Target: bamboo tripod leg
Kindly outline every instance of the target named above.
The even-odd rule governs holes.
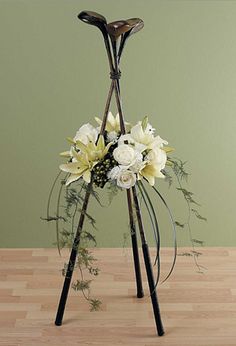
[[[138,247],[137,238],[134,220],[133,215],[133,211],[131,194],[131,190],[127,190],[127,197],[129,210],[129,214],[131,230],[131,234],[132,246],[134,262],[136,279],[137,293],[137,297],[141,299],[144,295],[142,286],[142,282],[140,265]],[[120,90],[119,81],[115,79],[114,83],[114,87],[116,100],[118,111],[120,118],[120,123],[121,133],[125,135],[125,125],[122,108],[120,94]]]
[[[127,192],[127,199],[129,211],[130,226],[131,230],[131,235],[132,247],[134,263],[135,273],[137,292],[137,297],[141,299],[144,295],[142,286],[142,282],[140,265],[138,247],[137,238],[134,220],[133,215],[133,210],[132,203],[131,192],[129,189]],[[109,90],[108,97],[106,103],[103,120],[100,132],[101,135],[103,135],[105,131],[107,119],[107,117],[114,89],[119,87],[119,84],[116,85],[116,81],[112,80],[112,82]],[[120,104],[120,96],[118,92],[117,96],[119,99],[119,106]],[[121,110],[121,105],[120,108]]]
[[[156,325],[158,335],[161,336],[164,334],[164,331],[161,319],[160,311],[158,301],[152,269],[150,257],[148,245],[146,241],[140,208],[138,199],[135,186],[132,188],[134,203],[136,211],[140,234],[144,259],[146,270],[151,298]],[[114,87],[117,106],[120,117],[120,123],[121,133],[124,134],[125,132],[125,125],[120,96],[120,92],[119,81],[115,80]],[[117,66],[116,72],[118,72],[118,68]]]
[[[137,294],[137,298],[142,298],[144,295],[142,284],[141,270],[140,266],[139,255],[137,237],[135,224],[134,219],[132,203],[131,190],[127,190],[127,198],[129,214],[130,227],[131,231],[131,237],[133,254],[135,273],[136,280]]]
[[[134,203],[135,205],[138,222],[140,233],[142,243],[142,247],[144,259],[146,270],[151,298],[156,325],[158,335],[161,336],[164,334],[164,331],[162,323],[161,318],[158,300],[155,285],[152,268],[150,257],[149,250],[145,235],[143,226],[141,213],[138,199],[135,186],[132,188]]]
[[[89,187],[88,185],[88,189],[86,193],[80,217],[79,222],[72,249],[65,278],[63,287],[60,299],[57,313],[55,321],[55,325],[60,326],[62,323],[65,308],[69,290],[73,273],[77,255],[81,232],[83,227],[84,220],[88,204],[90,193],[91,186],[91,182]]]

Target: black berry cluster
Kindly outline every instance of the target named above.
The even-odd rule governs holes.
[[[103,188],[106,183],[108,180],[107,174],[111,169],[117,165],[117,163],[114,159],[110,154],[109,154],[105,156],[104,159],[97,164],[96,165],[93,169],[92,171],[93,177],[93,181],[95,185],[101,188]]]

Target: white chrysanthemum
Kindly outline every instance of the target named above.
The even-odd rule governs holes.
[[[135,152],[135,161],[129,168],[129,170],[133,171],[133,172],[138,174],[141,170],[145,167],[146,163],[143,159],[143,155],[140,152],[136,151]]]
[[[107,136],[108,141],[111,142],[116,143],[118,139],[118,133],[114,131],[110,132],[109,132]]]
[[[112,168],[111,171],[110,170],[107,174],[108,179],[112,180],[116,180],[120,172],[121,168],[118,166],[116,166]]]

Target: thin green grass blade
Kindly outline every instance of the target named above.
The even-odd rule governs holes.
[[[59,172],[54,180],[50,190],[49,192],[47,204],[47,218],[49,221],[50,217],[50,208],[52,195],[54,191],[54,189],[59,178],[62,173],[62,171],[59,171]]]
[[[168,212],[170,220],[171,220],[173,236],[174,248],[174,255],[172,265],[170,270],[168,274],[164,280],[163,279],[162,283],[166,281],[170,276],[172,273],[176,262],[177,254],[177,240],[175,222],[172,213],[170,209],[165,200],[161,194],[155,187],[156,186],[152,186],[153,189],[157,194],[161,200],[162,202],[165,206]]]

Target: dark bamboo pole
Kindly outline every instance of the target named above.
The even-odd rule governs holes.
[[[91,181],[86,192],[84,201],[76,233],[73,244],[67,270],[61,295],[60,299],[57,313],[55,321],[55,325],[60,326],[62,323],[65,308],[72,277],[75,264],[79,246],[81,233],[83,226],[86,212],[90,195],[91,191],[92,183],[92,181]]]
[[[131,233],[131,237],[133,256],[135,273],[136,283],[137,294],[137,298],[143,298],[144,294],[142,283],[141,269],[140,265],[138,245],[136,229],[134,219],[134,215],[132,203],[131,191],[130,188],[127,192],[127,200],[129,216],[130,227]],[[114,67],[116,79],[114,81],[114,86],[117,106],[119,115],[120,123],[121,134],[126,134],[125,124],[122,107],[121,103],[120,88],[119,79],[120,75],[118,58],[117,51],[117,42],[115,39],[112,43],[115,67]]]
[[[133,255],[135,272],[136,282],[137,294],[137,298],[143,298],[144,294],[142,283],[141,269],[140,265],[139,254],[137,236],[135,224],[134,220],[134,216],[132,202],[132,198],[131,189],[130,189],[128,190],[127,191],[127,199],[129,215],[130,228],[131,232],[131,238]]]
[[[138,222],[140,234],[144,259],[146,270],[151,298],[156,325],[158,335],[161,336],[164,334],[164,331],[161,319],[160,311],[157,296],[153,274],[151,262],[148,245],[146,239],[143,225],[142,220],[141,212],[136,192],[136,188],[134,186],[132,189],[133,194],[133,198]],[[115,88],[115,93],[118,111],[120,114],[120,118],[121,124],[124,124],[124,119],[123,115],[121,102],[120,97],[118,82],[116,79]]]
[[[141,270],[140,266],[138,246],[136,230],[134,219],[132,203],[131,192],[130,190],[127,190],[127,200],[128,206],[131,236],[132,247],[134,263],[135,275],[136,280],[137,296],[138,298],[142,298],[144,295],[142,284]],[[109,39],[105,39],[105,45],[107,52],[109,62],[110,70],[110,75],[112,80],[105,108],[103,120],[100,132],[101,136],[104,134],[107,120],[108,113],[113,92],[117,87],[119,96],[120,98],[120,89],[118,77],[119,77],[119,71],[116,42],[113,41],[112,48],[113,46],[113,58],[115,66],[114,68],[109,43],[106,41]],[[122,111],[121,106],[118,110],[120,121],[121,133],[125,135],[125,125]]]
[[[105,130],[107,121],[107,118],[110,106],[111,100],[114,90],[114,81],[112,80],[108,95],[105,108],[104,113],[103,119],[100,131],[100,135],[104,135]]]
[[[91,184],[86,193],[84,202],[81,213],[79,222],[72,249],[62,291],[60,299],[57,313],[55,321],[55,325],[61,326],[63,318],[68,295],[74,269],[75,263],[77,256],[80,239],[80,235],[83,227],[84,219],[88,204],[90,194]],[[136,232],[133,214],[132,205],[130,194],[127,190],[127,195],[129,210],[130,223],[133,254],[136,278],[137,296],[138,298],[142,298],[144,294],[143,293],[141,274],[139,258],[137,241]],[[104,114],[103,121],[101,127],[100,134],[103,135],[104,134],[111,100],[114,90],[115,80],[112,80],[107,99]],[[108,53],[110,66],[112,66],[109,51]],[[125,128],[123,124],[123,131],[125,131]],[[106,49],[108,46],[106,43]],[[113,68],[111,72],[113,72]]]
[[[141,212],[137,195],[135,185],[132,189],[133,194],[133,198],[136,211],[137,217],[140,233],[142,243],[142,247],[144,259],[146,270],[148,281],[150,294],[152,302],[154,316],[155,318],[156,326],[158,335],[160,336],[164,335],[164,329],[162,324],[161,317],[158,300],[155,285],[151,263],[149,248],[147,243],[143,225],[142,220]]]

